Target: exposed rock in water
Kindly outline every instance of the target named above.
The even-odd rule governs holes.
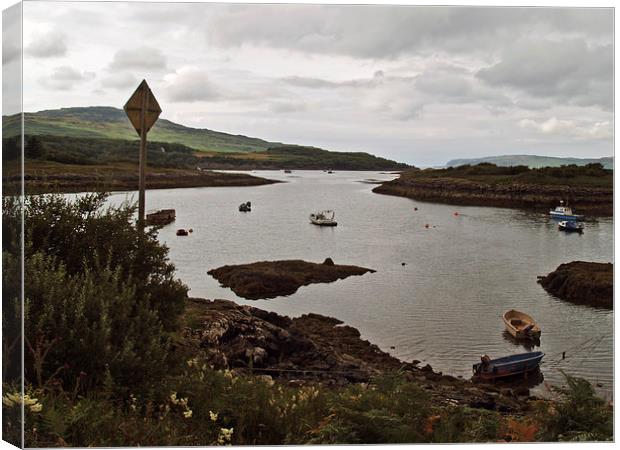
[[[406,378],[430,392],[436,404],[445,405],[468,405],[500,411],[521,411],[528,408],[527,402],[518,399],[513,395],[503,395],[496,386],[479,384],[434,372],[429,365],[422,369],[416,368],[416,362],[406,363],[381,350],[375,345],[362,339],[357,329],[343,325],[340,320],[316,314],[307,314],[294,319],[249,306],[244,306],[225,300],[188,299],[186,310],[184,342],[202,353],[213,368],[248,372],[297,385],[318,382],[327,385],[341,385],[349,383],[370,381],[374,376],[390,371],[401,370]]]
[[[335,265],[330,257],[320,264],[299,260],[267,261],[238,265],[227,265],[207,272],[220,282],[222,286],[231,288],[235,294],[247,299],[264,299],[293,294],[297,291],[299,287],[315,283],[328,283],[354,275],[362,275],[368,272],[376,272],[371,269],[348,265]]]
[[[546,276],[539,278],[539,283],[550,293],[558,297],[575,303],[586,304],[600,307],[613,308],[613,263],[602,263],[575,261],[560,265],[557,269]]]

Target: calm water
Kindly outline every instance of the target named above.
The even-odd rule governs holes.
[[[190,296],[228,299],[291,316],[312,312],[336,317],[359,329],[363,337],[403,360],[417,359],[445,373],[470,377],[472,364],[483,354],[498,356],[530,350],[508,340],[503,333],[502,312],[511,308],[526,311],[538,320],[543,330],[540,349],[547,354],[542,369],[546,382],[562,384],[560,369],[598,384],[597,390],[609,397],[613,389],[613,312],[570,304],[551,297],[537,283],[537,277],[553,270],[561,263],[577,260],[611,262],[613,257],[613,221],[608,218],[586,223],[584,235],[559,233],[554,222],[542,214],[499,208],[453,206],[420,202],[371,193],[372,185],[359,182],[365,179],[392,179],[394,175],[371,172],[338,172],[334,174],[301,170],[289,175],[275,171],[259,171],[260,176],[288,181],[280,184],[257,187],[158,190],[146,192],[148,209],[176,208],[177,221],[160,231],[160,239],[170,247],[171,260],[176,264],[179,277],[191,288]],[[374,269],[378,272],[331,283],[302,287],[295,295],[252,302],[235,296],[231,290],[222,288],[206,272],[221,265],[280,259],[300,259],[319,262],[330,256],[336,263],[360,265]],[[308,223],[308,214],[321,209],[334,209],[339,225],[335,228],[321,228]],[[176,228],[194,228],[190,237],[175,237]],[[239,213],[238,204],[251,200],[252,213]],[[116,203],[136,194],[117,193],[110,200]],[[566,360],[559,362],[562,351],[568,352]]]

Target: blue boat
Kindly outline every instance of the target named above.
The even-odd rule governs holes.
[[[572,232],[582,233],[584,227],[583,223],[575,221],[560,221],[558,224],[558,229],[563,231]]]
[[[515,375],[522,374],[538,369],[541,361],[544,356],[544,352],[539,351],[513,355],[495,359],[491,359],[486,355],[481,358],[481,362],[473,365],[474,377],[487,380],[491,380],[496,378],[507,377]]]
[[[549,212],[550,216],[554,219],[560,220],[575,221],[582,220],[584,216],[582,215],[578,215],[573,213],[572,208],[565,206],[563,201],[560,201],[560,205],[553,210]]]

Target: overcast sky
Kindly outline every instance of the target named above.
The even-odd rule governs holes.
[[[440,165],[453,158],[520,153],[560,156],[599,157],[613,154],[613,14],[611,9],[501,8],[296,5],[253,5],[25,2],[24,7],[24,107],[27,112],[67,106],[103,105],[121,107],[142,78],[146,78],[163,108],[162,117],[190,126],[260,137],[269,140],[318,146],[333,150],[368,152],[419,165]],[[5,65],[19,55],[5,51]]]

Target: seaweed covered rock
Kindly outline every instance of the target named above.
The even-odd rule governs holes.
[[[376,272],[371,269],[349,265],[335,265],[330,257],[321,264],[297,260],[265,261],[248,264],[234,265],[227,265],[207,272],[220,282],[222,286],[231,288],[235,294],[247,299],[264,299],[293,294],[302,286],[314,283],[327,283],[355,275],[362,275],[368,272]]]
[[[543,277],[539,277],[539,282],[549,293],[560,298],[576,303],[609,308],[613,308],[613,263],[603,263],[576,261],[566,264],[562,264],[554,271]]]

